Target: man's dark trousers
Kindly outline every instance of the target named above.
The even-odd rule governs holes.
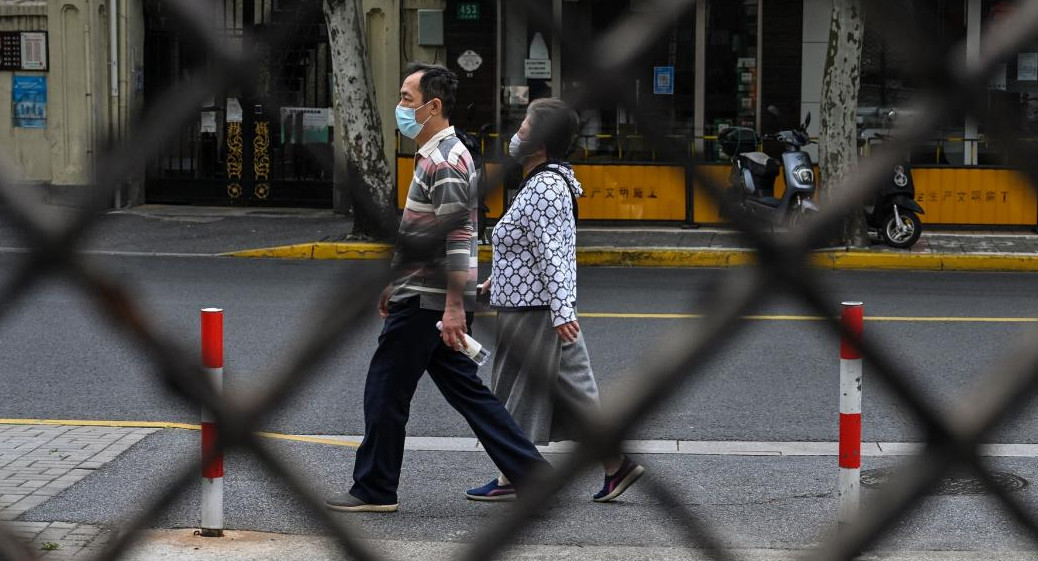
[[[369,504],[395,504],[404,449],[405,429],[409,416],[410,404],[420,378],[426,370],[450,405],[463,415],[491,458],[506,477],[520,487],[534,469],[546,463],[503,406],[477,376],[477,365],[467,357],[444,344],[435,325],[442,317],[442,311],[420,309],[418,296],[389,306],[389,314],[379,338],[379,345],[372,359],[366,381],[364,403],[365,435],[356,457],[352,495]]]

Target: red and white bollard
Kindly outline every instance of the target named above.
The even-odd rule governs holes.
[[[842,302],[841,323],[844,331],[841,336],[839,434],[839,508],[838,527],[846,525],[855,519],[859,510],[860,496],[861,440],[862,362],[860,350],[852,341],[860,341],[863,331],[863,304],[859,302]]]
[[[201,519],[200,535],[207,537],[222,537],[224,524],[223,517],[223,489],[224,461],[222,451],[204,465],[202,470]],[[216,308],[206,308],[201,310],[201,344],[202,366],[208,375],[217,392],[221,392],[223,383],[223,310]],[[204,406],[201,413],[202,453],[203,458],[209,458],[214,451],[217,438],[217,430],[213,416]]]

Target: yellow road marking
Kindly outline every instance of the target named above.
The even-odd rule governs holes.
[[[196,424],[154,421],[125,421],[103,420],[73,420],[51,419],[30,419],[0,418],[0,425],[55,425],[78,426],[94,426],[124,428],[147,428],[197,430],[201,430],[201,426]]]
[[[95,426],[119,428],[142,428],[175,429],[201,431],[201,425],[184,423],[155,421],[130,421],[96,420],[44,419],[30,419],[0,418],[0,425],[49,425],[76,426]],[[294,435],[270,432],[256,432],[257,436],[274,439],[329,445],[352,447],[359,447],[360,442],[302,435]]]
[[[258,432],[257,435],[263,437],[275,439],[320,444],[351,447],[355,448],[360,446],[360,442],[349,440],[342,440],[302,435],[292,435],[280,433],[264,432]]]
[[[911,316],[870,316],[866,315],[864,320],[876,322],[940,322],[963,323],[1038,323],[1038,318],[1032,317],[989,317]],[[581,312],[577,314],[581,318],[627,319],[702,319],[705,315],[699,314],[652,313],[615,313]],[[742,316],[742,320],[765,321],[823,321],[823,316],[795,315],[749,315]]]

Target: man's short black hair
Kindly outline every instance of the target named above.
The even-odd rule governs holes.
[[[423,73],[420,79],[419,88],[423,98],[423,104],[439,97],[442,103],[444,117],[449,121],[454,109],[458,84],[458,78],[454,72],[443,66],[416,62],[412,62],[406,68],[404,78],[419,72]]]
[[[541,98],[530,103],[526,111],[531,131],[528,140],[533,146],[544,145],[548,160],[564,160],[569,152],[579,128],[579,120],[577,114],[562,100],[555,98]]]

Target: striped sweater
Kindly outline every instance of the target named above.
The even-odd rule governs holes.
[[[417,295],[421,297],[420,306],[424,309],[445,310],[448,272],[467,272],[469,277],[465,289],[465,309],[474,310],[475,285],[477,270],[477,247],[475,234],[477,189],[476,175],[471,155],[456,135],[453,127],[447,127],[425,143],[416,154],[414,171],[400,225],[394,264],[401,267],[404,274],[394,283],[393,301],[400,301]]]

